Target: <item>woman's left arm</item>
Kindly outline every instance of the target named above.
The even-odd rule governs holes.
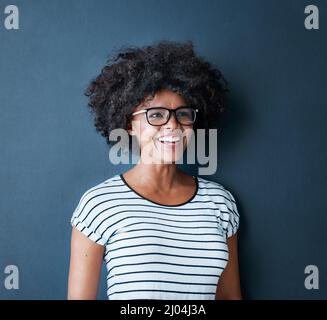
[[[237,237],[237,233],[227,239],[227,243],[229,252],[229,260],[226,267],[222,273],[218,282],[216,293],[216,300],[241,300],[242,298],[239,273],[238,258]]]

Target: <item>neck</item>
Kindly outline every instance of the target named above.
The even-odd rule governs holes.
[[[176,164],[145,164],[140,162],[130,170],[130,173],[134,175],[137,179],[138,183],[154,190],[169,190],[173,188],[173,187],[178,181],[182,174],[181,170],[177,168]]]

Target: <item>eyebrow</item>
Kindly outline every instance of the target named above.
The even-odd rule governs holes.
[[[164,107],[160,107],[154,106],[156,107],[151,107],[143,109],[140,110],[132,113],[132,115],[135,115],[143,113],[147,110],[149,109],[156,108],[161,108],[168,109],[170,108]],[[187,105],[182,105],[174,109],[170,109],[171,110],[175,110],[182,107],[191,107]],[[197,107],[196,109],[194,109],[197,113],[198,111]]]
[[[145,110],[153,108],[160,108],[171,109],[165,106],[158,105],[158,106],[147,107],[141,110]],[[190,105],[184,104],[186,105],[181,105],[173,109],[176,109],[182,107],[191,107]]]

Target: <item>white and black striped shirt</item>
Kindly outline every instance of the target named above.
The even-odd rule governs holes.
[[[104,260],[107,268],[107,295],[110,300],[118,299],[123,300],[132,299],[195,300],[210,300],[215,299],[216,288],[220,276],[228,261],[228,250],[226,239],[236,233],[239,225],[239,216],[234,198],[231,193],[220,184],[200,177],[194,177],[197,185],[196,190],[192,198],[182,204],[176,205],[162,205],[145,198],[132,189],[126,182],[122,175],[116,175],[87,190],[82,196],[72,216],[71,224],[89,238],[99,244],[105,246]]]

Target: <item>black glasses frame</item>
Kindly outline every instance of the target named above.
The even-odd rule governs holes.
[[[186,109],[184,108],[192,109],[194,112],[194,121],[190,124],[187,125],[192,125],[195,123],[196,117],[196,113],[199,111],[196,108],[188,106],[181,106],[175,109],[170,109],[163,107],[152,107],[135,112],[130,115],[133,116],[139,114],[146,113],[146,118],[148,123],[153,126],[161,126],[167,124],[170,119],[172,113],[174,113],[175,118],[178,123],[182,125],[186,125],[188,124],[184,124],[179,121],[176,115],[176,112],[180,109]],[[153,109],[157,109],[166,110],[169,112],[169,115],[166,121],[166,122],[163,123],[158,125],[151,124],[148,118],[148,111]]]

